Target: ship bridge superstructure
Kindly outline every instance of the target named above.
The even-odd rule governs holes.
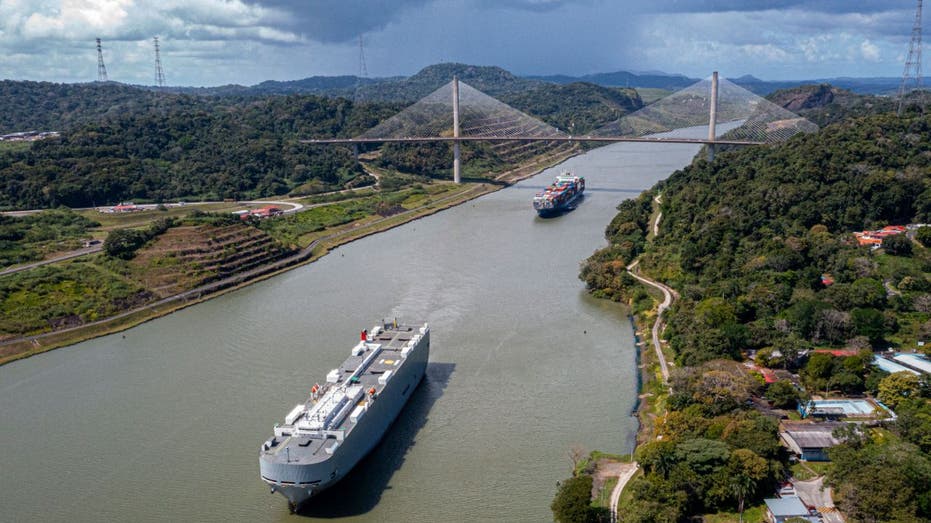
[[[369,331],[362,331],[359,342],[352,348],[349,357],[341,366],[328,372],[325,385],[313,385],[310,398],[304,403],[297,405],[287,414],[283,424],[276,424],[273,437],[262,446],[264,451],[278,453],[285,451],[285,460],[292,460],[301,455],[317,455],[320,448],[324,450],[320,459],[332,454],[362,419],[409,355],[428,334],[429,327],[426,323],[422,326],[399,325],[395,322],[375,326]]]

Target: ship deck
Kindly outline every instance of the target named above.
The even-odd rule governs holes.
[[[347,437],[355,427],[353,416],[360,410],[362,415],[371,402],[376,400],[388,383],[383,379],[387,373],[389,378],[399,370],[405,361],[402,352],[420,332],[421,325],[385,323],[377,334],[370,333],[366,343],[367,347],[378,347],[361,351],[356,350],[362,343],[353,348],[353,354],[327,375],[328,381],[316,400],[312,396],[303,405],[303,412],[282,426],[276,426],[276,437],[269,441],[274,443],[262,452],[267,460],[280,463],[311,463],[323,461],[330,458],[326,448]],[[340,390],[344,390],[348,399],[354,404],[341,407],[333,407],[331,410],[346,409],[336,424],[316,430],[308,428],[306,424],[316,420],[312,415],[317,404],[326,402],[342,396]],[[317,409],[325,417],[331,415],[324,405]],[[288,434],[281,437],[277,436],[279,430]],[[338,375],[338,382],[332,383],[332,378]],[[374,396],[368,393],[374,388]]]

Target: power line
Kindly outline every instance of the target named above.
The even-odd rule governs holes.
[[[920,90],[922,82],[921,67],[921,63],[922,59],[921,55],[922,39],[921,34],[922,4],[922,0],[917,0],[917,8],[906,60],[902,80],[898,94],[898,103],[897,114],[901,115],[904,109],[905,97],[910,91],[908,85],[912,76],[912,72],[914,69],[914,90]]]
[[[359,43],[360,77],[365,79],[367,76],[367,70],[364,49],[363,35],[359,34]]]
[[[155,82],[156,86],[160,87],[164,87],[165,83],[165,79],[164,75],[161,61],[160,56],[160,49],[158,36],[154,36],[155,62]]]
[[[96,38],[96,45],[98,58],[97,77],[98,82],[107,82],[108,78],[107,71],[104,62],[102,52],[102,47],[100,38]]]

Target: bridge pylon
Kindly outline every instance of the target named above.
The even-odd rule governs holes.
[[[453,122],[453,137],[456,139],[453,143],[453,175],[454,183],[461,184],[461,167],[460,144],[460,140],[457,139],[460,137],[459,104],[459,86],[458,77],[454,75],[452,83],[452,100]]]
[[[710,112],[709,116],[708,139],[711,142],[716,141],[716,123],[718,103],[718,72],[714,71],[712,75],[711,84]],[[715,144],[710,142],[707,146],[707,158],[710,163],[714,160],[715,150]]]

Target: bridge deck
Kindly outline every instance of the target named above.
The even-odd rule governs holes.
[[[616,142],[665,143],[728,145],[761,145],[765,142],[738,140],[711,140],[707,139],[666,137],[660,138],[636,137],[565,136],[461,136],[457,138],[449,136],[432,137],[373,138],[348,138],[308,139],[300,140],[301,143],[310,144],[350,144],[373,143],[403,143],[487,141],[491,142],[524,141],[579,142],[603,142],[607,143]]]

